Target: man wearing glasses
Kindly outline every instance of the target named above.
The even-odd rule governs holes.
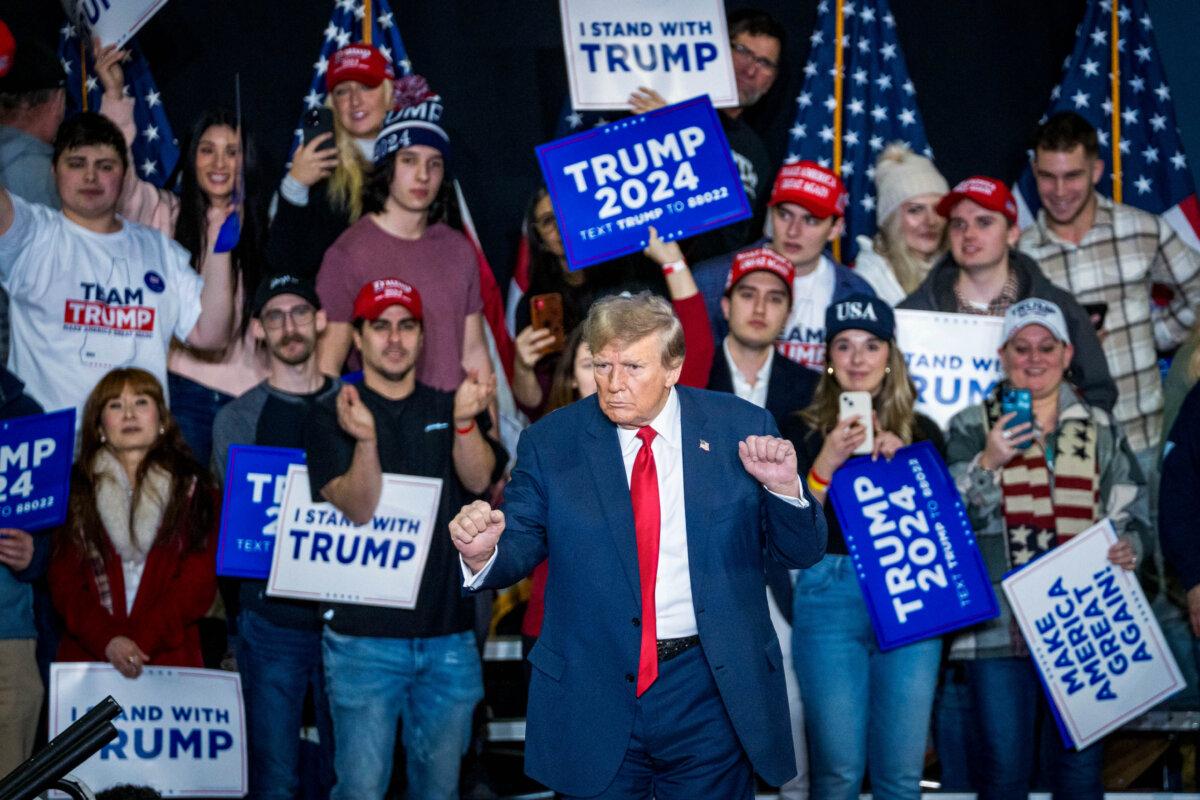
[[[237,580],[236,658],[244,686],[249,736],[251,793],[256,797],[296,797],[298,788],[300,742],[297,736],[307,691],[312,688],[320,745],[318,769],[323,794],[333,785],[332,734],[322,666],[322,624],[317,603],[266,597],[266,580]],[[341,383],[320,373],[315,356],[316,340],[327,324],[313,282],[289,273],[266,277],[253,298],[251,327],[255,337],[264,343],[269,354],[269,378],[220,409],[213,425],[212,472],[224,483],[228,450],[233,443],[303,449],[307,419],[318,402],[335,398]]]

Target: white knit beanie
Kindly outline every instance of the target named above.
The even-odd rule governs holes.
[[[948,183],[929,159],[914,153],[905,143],[897,142],[887,146],[876,163],[874,180],[877,188],[876,210],[877,224],[881,226],[888,217],[908,198],[925,194],[943,195],[949,191]]]

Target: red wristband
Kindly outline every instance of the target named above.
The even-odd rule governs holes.
[[[456,433],[460,435],[464,435],[468,434],[475,428],[476,424],[475,420],[471,420],[471,422],[466,426],[462,428],[455,427]]]

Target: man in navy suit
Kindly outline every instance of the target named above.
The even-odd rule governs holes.
[[[710,369],[709,390],[731,393],[771,413],[781,430],[785,418],[810,405],[820,374],[776,353],[776,345],[791,311],[795,269],[791,261],[766,246],[736,253],[719,306],[730,328]],[[797,776],[780,787],[780,800],[802,800],[808,797],[808,765],[802,701],[791,655],[793,583],[789,570],[769,555],[765,559],[769,614],[782,650]]]
[[[597,395],[555,412],[523,432],[503,512],[481,501],[465,506],[448,527],[463,564],[465,585],[474,590],[511,585],[546,557],[550,558],[543,631],[529,657],[532,667],[526,746],[526,773],[569,798],[752,798],[755,772],[776,786],[795,775],[780,648],[768,615],[762,580],[764,547],[788,567],[808,567],[822,557],[827,533],[816,503],[805,497],[794,452],[768,413],[734,397],[676,386],[684,353],[683,330],[666,301],[645,293],[632,297],[609,297],[593,305],[585,324],[598,387]]]

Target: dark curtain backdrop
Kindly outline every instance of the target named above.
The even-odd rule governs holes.
[[[526,200],[540,179],[532,147],[550,137],[567,91],[557,0],[390,0],[412,63],[444,97],[454,146],[454,171],[460,178],[484,246],[503,287],[507,285]],[[1015,180],[1023,165],[1028,140],[1071,49],[1086,0],[890,0],[936,162],[951,183],[976,172]],[[182,136],[204,106],[232,103],[234,74],[240,72],[244,113],[271,181],[278,179],[333,2],[329,0],[171,0],[137,36],[152,66],[177,136]],[[1152,9],[1181,125],[1189,141],[1193,170],[1200,156],[1200,81],[1192,48],[1200,27],[1200,4],[1194,0],[1155,0]],[[788,27],[784,70],[754,121],[766,128],[769,148],[777,161],[783,158],[818,0],[726,0],[729,9],[752,5],[769,11]],[[63,17],[57,0],[0,0],[0,14],[20,36],[35,35],[53,45]]]

